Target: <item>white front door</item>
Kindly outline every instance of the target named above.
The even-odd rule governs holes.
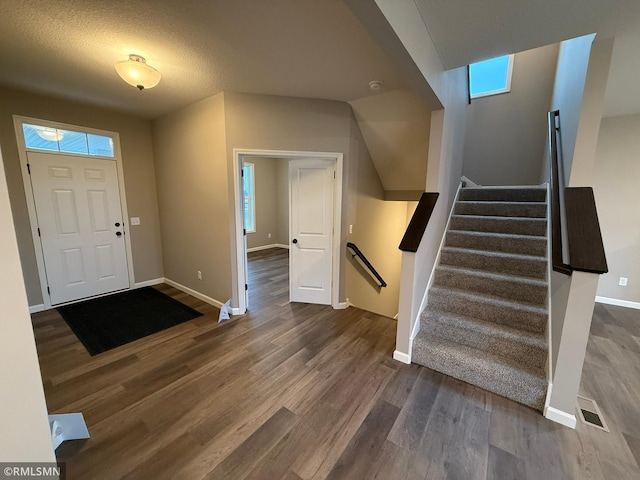
[[[330,160],[292,160],[289,164],[290,192],[290,216],[291,239],[290,252],[290,301],[297,302],[331,305],[332,256],[334,203],[335,162]]]
[[[27,152],[47,279],[52,305],[129,288],[129,283],[124,236],[123,221],[118,184],[116,161],[88,157],[32,152]]]

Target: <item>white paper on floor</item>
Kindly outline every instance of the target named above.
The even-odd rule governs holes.
[[[230,300],[228,300],[228,301],[224,303],[220,309],[219,319],[219,323],[230,318],[229,310],[230,306]]]

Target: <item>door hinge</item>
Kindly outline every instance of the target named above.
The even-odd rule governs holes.
[[[333,176],[335,180],[336,177],[336,173],[334,170],[334,175]]]
[[[37,228],[37,232],[39,237],[41,236],[41,233],[40,228]]]
[[[244,177],[244,168],[242,168],[241,171],[241,177]]]
[[[246,236],[247,232],[246,233],[246,228],[244,228],[243,231],[243,235]]]
[[[51,291],[50,293],[50,289],[48,285],[47,287],[47,291],[50,296]]]
[[[245,284],[245,291],[248,291],[248,284]]]
[[[30,165],[31,164],[27,163],[28,174],[31,175]]]

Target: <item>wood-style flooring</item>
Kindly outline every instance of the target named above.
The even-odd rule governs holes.
[[[83,412],[92,437],[87,441],[63,442],[56,455],[67,464],[67,479],[375,479],[536,479],[640,479],[640,417],[637,406],[640,399],[640,312],[616,307],[596,305],[582,388],[584,395],[597,400],[612,431],[607,433],[579,424],[575,431],[550,422],[531,409],[417,365],[406,365],[393,361],[396,321],[354,308],[336,310],[323,306],[288,303],[286,252],[274,250],[250,254],[250,313],[218,325],[218,309],[164,284],[158,289],[202,312],[204,316],[91,358],[55,310],[34,314],[33,320],[49,413]]]

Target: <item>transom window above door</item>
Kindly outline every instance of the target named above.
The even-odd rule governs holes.
[[[113,139],[107,136],[84,132],[26,123],[22,123],[22,127],[26,149],[31,149],[85,155],[107,157],[115,157]]]

